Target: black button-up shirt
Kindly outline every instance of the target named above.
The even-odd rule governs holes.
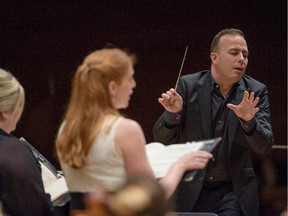
[[[213,158],[209,161],[207,169],[207,173],[205,179],[206,182],[216,182],[223,181],[230,182],[229,165],[228,155],[227,128],[227,120],[228,112],[231,112],[227,106],[227,103],[230,103],[237,88],[238,84],[234,85],[228,94],[226,98],[224,98],[220,91],[220,86],[211,78],[212,85],[211,102],[212,125],[211,132],[211,137],[222,137],[221,141],[213,152]]]

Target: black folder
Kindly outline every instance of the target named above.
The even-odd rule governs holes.
[[[202,140],[203,144],[200,150],[206,151],[211,153],[220,142],[222,138],[220,137],[216,138],[206,140]],[[194,171],[189,171],[185,173],[182,179],[182,181],[187,181],[185,182],[191,181],[193,180],[198,171],[199,170],[192,170]],[[199,142],[201,142],[200,140]]]

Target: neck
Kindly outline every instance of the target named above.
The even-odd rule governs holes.
[[[220,91],[223,96],[226,97],[232,88],[234,84],[235,83],[231,83],[227,82],[225,78],[224,78],[219,77],[215,72],[214,74],[211,70],[211,74],[214,80],[219,86]]]
[[[220,91],[223,97],[226,98],[228,95],[231,89],[231,88],[228,90],[223,90],[221,86],[220,87]]]

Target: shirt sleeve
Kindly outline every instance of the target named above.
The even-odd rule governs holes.
[[[165,127],[169,128],[173,128],[174,127],[180,123],[181,117],[180,113],[173,113],[166,111],[165,110],[164,117],[164,121]]]
[[[247,121],[247,122],[243,120],[240,117],[239,120],[240,118],[240,123],[243,129],[247,135],[253,134],[254,131],[256,127],[256,119],[254,118],[250,119],[252,120]]]

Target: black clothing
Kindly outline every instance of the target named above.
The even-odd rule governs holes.
[[[50,195],[45,193],[41,175],[41,169],[39,164],[26,144],[21,141],[12,135],[0,130],[0,199],[2,203],[2,207],[5,215],[20,216],[50,216],[53,212],[53,207],[50,199]]]
[[[176,210],[180,212],[187,212],[194,211],[195,204],[199,204],[202,195],[207,194],[207,183],[214,184],[218,184],[223,181],[225,185],[232,184],[233,191],[232,195],[228,190],[226,195],[222,199],[221,215],[223,215],[233,209],[237,211],[239,207],[242,216],[257,216],[259,206],[255,173],[252,164],[252,153],[262,154],[267,150],[271,149],[273,142],[273,135],[271,126],[268,93],[266,85],[246,75],[244,75],[231,91],[227,99],[216,96],[217,92],[217,88],[213,88],[213,83],[210,70],[206,70],[180,77],[179,83],[177,87],[177,91],[181,96],[183,100],[183,107],[180,113],[176,114],[165,111],[163,115],[155,122],[153,130],[154,140],[168,145],[172,143],[183,143],[187,142],[213,138],[222,133],[222,139],[217,152],[214,157],[219,166],[214,166],[217,173],[212,171],[214,161],[209,163],[208,176],[205,170],[198,171],[192,182],[180,182],[176,192]],[[243,98],[245,90],[249,92],[254,92],[260,99],[257,105],[259,110],[251,121],[245,122],[238,118],[233,111],[225,107],[228,101],[234,104],[240,104]],[[223,180],[218,171],[222,169],[225,173]],[[221,191],[222,187],[218,185],[212,191]],[[211,173],[211,177],[215,177],[217,181],[208,181]],[[217,202],[222,198],[216,198],[208,203]],[[217,126],[217,121],[222,123]],[[236,196],[236,203],[233,201]]]
[[[211,103],[212,122],[211,127],[212,125],[211,132],[211,137],[222,137],[221,142],[217,146],[212,153],[213,155],[213,159],[209,161],[204,181],[211,182],[232,182],[229,174],[228,148],[227,131],[227,120],[226,116],[230,110],[228,109],[227,104],[230,103],[237,89],[238,84],[235,85],[229,93],[225,99],[220,92],[219,86],[213,79],[211,75],[212,88]]]
[[[198,199],[193,209],[193,211],[198,212],[214,212],[220,215],[235,216],[240,216],[240,208],[236,198],[236,196],[233,190],[233,187],[231,183],[230,184],[225,182],[217,182],[206,184],[204,183]],[[225,212],[225,214],[222,213]]]

